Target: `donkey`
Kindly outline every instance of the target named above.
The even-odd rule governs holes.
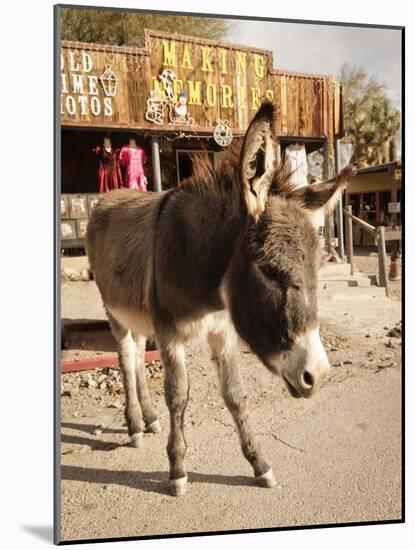
[[[195,165],[192,177],[177,188],[160,193],[119,190],[104,196],[96,206],[88,224],[86,244],[91,269],[100,292],[116,342],[126,395],[125,414],[132,446],[139,447],[144,431],[158,433],[161,428],[147,388],[144,361],[146,337],[155,336],[165,371],[165,399],[171,416],[167,450],[170,466],[170,491],[175,497],[186,493],[187,478],[184,462],[186,447],[183,426],[189,391],[185,362],[184,344],[195,335],[206,335],[218,372],[221,392],[238,430],[243,454],[252,466],[257,482],[263,487],[273,487],[276,482],[270,465],[263,455],[249,423],[245,394],[235,357],[238,336],[243,339],[266,367],[284,380],[289,391],[295,397],[311,397],[329,371],[329,363],[319,335],[316,294],[320,249],[317,233],[313,225],[313,215],[321,209],[331,208],[352,173],[350,166],[334,181],[295,190],[283,182],[276,158],[276,108],[271,102],[264,102],[248,127],[238,159],[232,153],[217,172],[201,158]]]

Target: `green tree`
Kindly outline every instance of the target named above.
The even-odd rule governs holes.
[[[224,37],[234,26],[234,22],[226,19],[184,16],[123,12],[105,10],[78,8],[62,8],[61,14],[61,38],[65,40],[122,45],[142,46],[144,42],[144,28],[205,38],[216,40]]]
[[[352,160],[358,167],[370,166],[396,159],[398,134],[400,126],[400,110],[393,107],[387,90],[384,85],[380,84],[375,77],[369,77],[363,70],[344,64],[341,70],[340,81],[343,87],[345,132],[346,138],[354,145],[354,152]]]

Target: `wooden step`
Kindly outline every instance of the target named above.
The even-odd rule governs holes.
[[[342,263],[343,264],[330,263],[326,263],[319,269],[319,278],[323,275],[341,275],[345,276],[350,275],[350,264]]]
[[[371,287],[371,280],[367,277],[362,276],[360,277],[350,277],[326,278],[319,280],[318,287],[323,289],[328,288],[355,288],[362,287],[366,288]]]
[[[368,299],[373,298],[373,299],[386,297],[386,292],[384,287],[371,286],[369,287],[329,287],[323,288],[319,286],[318,289],[318,298],[322,298],[327,297],[331,299],[359,298],[364,299]]]

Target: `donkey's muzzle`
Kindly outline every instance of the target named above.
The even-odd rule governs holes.
[[[291,350],[286,354],[287,360],[285,367],[283,367],[281,373],[287,385],[290,394],[294,397],[311,397],[318,389],[326,377],[330,367],[326,353],[322,344],[318,329],[315,329],[308,332],[297,340]]]

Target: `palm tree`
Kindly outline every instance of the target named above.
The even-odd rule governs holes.
[[[383,111],[383,119],[381,123],[381,127],[383,134],[383,146],[385,153],[386,160],[384,162],[397,160],[397,137],[400,127],[400,114],[398,110],[392,108],[391,101],[386,97],[382,105]]]
[[[369,78],[363,70],[343,65],[340,78],[343,85],[344,115],[346,139],[354,145],[354,152],[352,160],[358,167],[369,166],[396,159],[396,145],[397,137],[400,126],[400,111],[392,106],[391,101],[384,86],[373,77]]]

